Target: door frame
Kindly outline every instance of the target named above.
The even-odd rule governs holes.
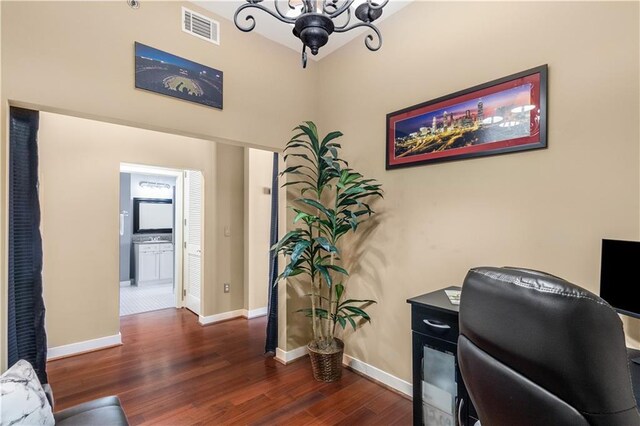
[[[149,174],[156,175],[176,177],[176,185],[174,206],[175,213],[174,222],[174,304],[176,308],[180,308],[184,306],[183,294],[184,290],[183,267],[183,257],[184,239],[183,230],[184,216],[183,212],[184,198],[184,170],[164,167],[129,163],[120,163],[120,173],[126,173]]]

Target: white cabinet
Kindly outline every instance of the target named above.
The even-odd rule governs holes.
[[[169,243],[135,243],[134,255],[135,259],[135,283],[140,286],[147,285],[170,283],[173,282],[174,260],[173,244]]]
[[[139,255],[139,259],[136,270],[138,273],[136,277],[137,284],[140,284],[151,281],[157,281],[159,278],[159,261],[157,253],[148,251],[146,252],[141,251]]]
[[[173,250],[172,248],[169,250],[161,250],[159,254],[159,280],[172,280],[174,273],[174,261]]]

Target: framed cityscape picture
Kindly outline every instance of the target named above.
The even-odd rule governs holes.
[[[221,109],[223,108],[223,72],[136,42],[135,47],[135,87],[211,107]]]
[[[480,85],[404,109],[387,114],[386,155],[386,168],[391,169],[422,164],[471,158],[547,147],[547,65],[538,67]]]

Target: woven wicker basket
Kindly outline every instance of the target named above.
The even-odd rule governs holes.
[[[307,345],[311,361],[314,378],[318,381],[327,382],[332,382],[340,380],[342,373],[342,363],[344,348],[344,344],[341,340],[336,338],[335,340],[338,347],[337,352],[331,353],[324,353],[318,352],[316,348],[312,348],[312,342]]]

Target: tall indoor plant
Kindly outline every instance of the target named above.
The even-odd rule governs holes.
[[[338,325],[343,329],[350,325],[355,329],[360,321],[371,321],[365,309],[373,300],[345,299],[345,282],[348,272],[342,264],[342,255],[339,245],[341,239],[357,230],[360,223],[374,213],[370,206],[372,199],[382,196],[381,185],[374,179],[366,179],[359,173],[348,167],[348,163],[339,156],[341,147],[335,140],[343,134],[337,130],[320,139],[316,125],[312,122],[305,122],[294,129],[295,134],[287,144],[285,159],[297,163],[283,170],[282,175],[287,175],[290,179],[283,185],[296,187],[299,196],[291,207],[296,214],[294,222],[298,227],[285,235],[274,247],[275,252],[287,255],[287,264],[277,281],[297,276],[296,282],[309,286],[310,307],[300,311],[312,319],[313,340],[308,344],[314,370],[314,376],[317,380],[332,381],[340,378],[342,369],[341,364],[344,345],[336,336]]]

